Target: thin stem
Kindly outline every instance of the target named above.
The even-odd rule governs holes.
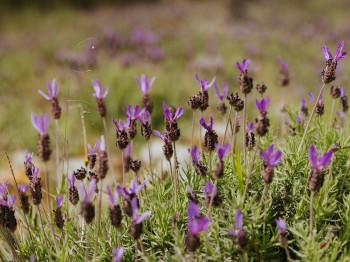
[[[242,204],[243,206],[246,195],[248,191],[248,187],[250,182],[251,176],[254,166],[255,161],[257,154],[258,149],[260,141],[260,137],[258,137],[254,152],[252,161],[247,175],[245,188],[242,199]]]
[[[134,257],[134,261],[137,262],[138,258],[137,259],[138,254],[137,256],[138,250],[138,245],[136,240],[135,239],[135,243],[134,247],[135,245]]]
[[[59,186],[60,184],[61,186],[61,178],[59,170],[59,126],[58,119],[56,119],[55,122],[55,130],[56,148],[56,180]]]
[[[85,262],[90,261],[89,258],[90,241],[90,227],[92,226],[88,225],[87,226],[86,241],[85,257],[84,260]]]
[[[248,262],[249,261],[248,258],[248,254],[249,253],[245,252],[243,254],[243,260],[244,262]]]
[[[329,125],[330,129],[332,126],[334,113],[335,105],[335,99],[333,99],[332,105],[332,109],[330,117],[330,121]]]
[[[243,145],[245,145],[245,141],[246,127],[247,110],[247,95],[245,92],[244,97],[244,112],[243,129],[243,144],[242,144],[244,148],[244,162],[246,165],[246,147]]]
[[[102,202],[102,191],[103,185],[102,187],[103,181],[103,179],[100,179],[99,201],[98,206],[98,212],[97,223],[97,227],[95,239],[94,253],[93,257],[93,261],[95,261],[97,249],[99,241],[98,242],[99,236],[100,226],[101,222],[101,218]]]
[[[298,148],[298,154],[300,151],[302,146],[303,146],[306,135],[311,121],[316,109],[318,103],[323,93],[323,91],[325,87],[325,83],[324,82],[320,91],[317,99],[314,105],[313,109],[306,125],[305,128],[301,141]]]
[[[202,151],[202,127],[200,124],[199,129],[200,135],[199,139],[200,143],[199,142],[200,146],[200,151]],[[203,111],[201,111],[201,119],[203,116]]]
[[[191,141],[191,145],[190,150],[191,152],[193,145],[194,132],[195,118],[195,110],[193,110],[192,125]],[[191,159],[190,163],[191,161],[191,165],[193,165],[192,156],[192,154],[190,154]]]
[[[120,237],[119,230],[117,227],[116,231],[117,239],[117,248],[120,248],[121,244],[121,243]]]
[[[342,181],[340,190],[339,191],[339,197],[341,198],[342,196],[344,185],[346,181],[348,172],[349,172],[350,165],[348,163],[347,166],[346,171],[345,173]]]
[[[85,123],[84,119],[85,119],[83,108],[81,104],[79,104],[80,111],[81,115],[82,126],[83,132],[84,145],[84,149],[85,157],[87,157],[87,141],[86,130]]]
[[[265,239],[265,235],[266,223],[266,216],[267,214],[266,210],[267,212],[266,204],[266,200],[265,200],[268,190],[268,184],[266,183],[264,183],[264,190],[262,200],[264,207],[264,217],[263,232],[264,239]]]
[[[49,242],[44,229],[43,218],[42,220],[41,212],[39,206],[37,206],[39,216],[41,224],[41,226],[43,233],[46,243],[47,247],[49,247],[52,245]],[[48,252],[48,257],[50,262],[51,260],[51,255],[50,257],[51,252]]]
[[[222,146],[225,142],[226,135],[227,133],[228,127],[230,120],[230,118],[232,110],[232,106],[230,106],[230,108],[226,123],[226,125],[223,139],[222,144]]]
[[[149,162],[151,174],[153,174],[152,164],[152,160],[151,149],[150,138],[147,142],[148,146],[148,148]]]
[[[288,248],[289,247],[284,247],[284,249],[286,253],[287,259],[288,261],[292,261],[290,255]]]
[[[125,169],[124,164],[124,152],[122,149],[122,155],[121,153],[122,159],[122,171],[123,183],[124,187],[126,183],[125,172],[124,167]]]
[[[173,144],[174,150],[174,177],[175,193],[175,210],[177,210],[177,192],[178,188],[177,183],[178,182],[177,179],[177,162],[176,145],[174,140]]]
[[[208,211],[208,215],[207,215],[210,219],[212,207],[214,198],[214,190],[217,186],[218,179],[216,178],[215,177],[215,181],[213,189],[211,193],[210,202],[209,201]]]
[[[109,143],[108,144],[109,138],[109,134],[107,124],[104,116],[102,119],[104,128],[105,136],[105,142],[107,150],[108,158],[109,169],[111,172],[115,185],[117,184],[115,175],[113,167],[112,159],[111,157]]]
[[[311,193],[310,200],[310,233],[312,233],[313,227],[314,212],[313,208],[313,204],[314,194],[315,194],[313,190]]]

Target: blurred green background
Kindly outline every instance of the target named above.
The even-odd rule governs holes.
[[[106,99],[108,110],[107,118],[110,132],[110,144],[114,145],[114,128],[110,118],[122,116],[122,105],[141,103],[141,93],[133,77],[143,74],[158,77],[150,92],[156,107],[152,117],[155,130],[163,128],[161,103],[164,99],[168,104],[181,105],[185,107],[185,117],[180,122],[184,142],[189,139],[192,113],[187,104],[189,97],[199,91],[194,74],[211,79],[215,74],[219,88],[229,83],[230,92],[239,91],[238,82],[239,73],[233,64],[245,58],[250,58],[252,63],[249,69],[254,78],[254,84],[264,81],[268,87],[267,93],[271,98],[270,114],[275,127],[281,119],[280,111],[284,100],[298,109],[300,100],[310,91],[316,93],[321,84],[319,75],[324,66],[325,60],[322,53],[322,46],[327,44],[333,53],[339,41],[345,40],[345,52],[350,48],[350,27],[348,21],[350,10],[349,0],[331,1],[309,0],[281,1],[277,0],[255,1],[103,1],[92,0],[83,1],[31,1],[19,0],[15,1],[1,1],[0,6],[0,145],[1,151],[23,151],[27,148],[36,152],[37,133],[31,124],[30,113],[50,113],[50,104],[37,93],[38,88],[46,91],[45,80],[57,79],[60,89],[59,99],[63,112],[60,122],[60,133],[68,138],[70,154],[80,154],[84,151],[79,106],[81,104],[86,112],[85,117],[89,144],[93,142],[103,131],[102,122],[96,110],[95,99],[89,95],[93,92],[91,80],[99,79],[104,87],[109,86],[110,92]],[[289,62],[291,83],[287,88],[279,87],[277,80],[279,66],[275,60],[278,55]],[[339,63],[337,79],[334,84],[347,86],[349,71],[349,59],[344,59]],[[257,113],[253,101],[259,94],[254,90],[249,97],[249,113],[251,122]],[[210,89],[211,107],[205,114],[219,116],[216,110],[217,100],[213,89]],[[49,129],[53,141],[54,135],[54,126],[53,121]],[[327,95],[326,102],[331,101]]]

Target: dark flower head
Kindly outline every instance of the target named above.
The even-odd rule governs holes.
[[[122,257],[124,252],[124,248],[122,247],[118,248],[118,249],[114,247],[113,250],[113,258],[112,262],[120,262],[122,261]]]
[[[31,118],[32,124],[37,131],[42,135],[46,134],[47,132],[48,127],[49,123],[49,117],[47,114],[43,115],[36,116],[32,111],[31,116]]]
[[[175,122],[183,113],[183,108],[180,106],[178,106],[178,108],[174,114],[171,113],[169,106],[168,108],[166,104],[163,100],[162,107],[163,105],[164,116],[167,121],[171,123]]]
[[[107,96],[109,88],[107,87],[105,92],[103,94],[102,86],[99,80],[92,80],[92,84],[95,91],[95,93],[90,94],[95,97],[97,99],[103,99]]]
[[[71,180],[68,175],[67,177],[67,181],[70,187],[74,187],[75,185],[76,178],[74,174],[73,173]]]
[[[220,101],[224,101],[225,97],[227,96],[228,90],[228,85],[225,86],[221,95],[217,85],[215,84],[214,83],[214,87],[216,94]]]
[[[132,219],[134,223],[139,224],[143,222],[143,220],[144,220],[151,216],[151,211],[147,211],[142,214],[141,216],[139,215],[138,206],[138,199],[134,197],[131,201],[132,206],[132,210],[133,216],[132,214]]]
[[[189,202],[188,211],[188,229],[190,234],[193,235],[197,235],[202,232],[207,231],[210,224],[211,224],[211,220],[200,212],[200,208],[199,205],[191,201]]]
[[[206,185],[201,188],[203,188],[203,192],[205,196],[209,197],[216,196],[218,192],[217,187],[209,180],[206,184]]]
[[[136,105],[133,107],[129,104],[126,111],[125,109],[124,111],[125,115],[131,120],[136,120],[140,118],[143,114],[145,111],[145,109],[140,110],[140,107],[137,105]]]
[[[259,101],[260,100],[256,99],[256,106],[262,115],[265,115],[267,111],[267,109],[269,105],[270,101],[269,97],[266,97],[262,99]]]
[[[279,217],[279,218],[280,219],[276,220],[276,224],[279,230],[279,234],[285,234],[286,230],[286,223],[283,219]]]
[[[271,168],[274,168],[281,163],[281,160],[282,152],[279,150],[274,151],[274,144],[272,144],[268,147],[267,151],[260,151],[260,155],[263,160],[265,165]]]
[[[63,200],[63,195],[59,195],[61,196],[56,197],[56,205],[58,208],[62,206]]]
[[[33,153],[29,153],[29,151],[27,150],[25,150],[25,157],[24,155],[25,159],[25,163],[31,163],[33,159]]]
[[[336,62],[343,58],[345,58],[347,56],[347,52],[343,52],[344,42],[345,41],[341,41],[338,45],[334,59],[333,58],[331,53],[328,47],[326,46],[323,47],[323,51],[324,55],[327,60],[332,60]]]
[[[144,95],[148,94],[149,91],[153,84],[156,79],[157,78],[153,76],[150,80],[149,80],[148,76],[144,75],[142,75],[140,79],[136,77],[135,79],[140,89]]]
[[[246,74],[248,67],[251,62],[251,60],[247,59],[243,59],[242,63],[240,64],[238,61],[235,66],[236,66],[236,68],[240,70],[242,74]]]
[[[130,123],[130,119],[128,117],[125,122],[125,123],[121,120],[118,121],[118,122],[114,120],[114,117],[112,120],[115,126],[117,131],[124,131],[129,128]]]
[[[193,162],[198,163],[202,160],[201,157],[200,153],[197,147],[198,146],[193,146],[191,150],[191,154],[192,160]]]
[[[6,200],[2,199],[1,203],[3,206],[7,206],[8,208],[12,209],[15,203],[16,199],[16,194],[15,196],[14,194],[12,198],[11,195],[8,195]]]
[[[230,145],[228,144],[223,145],[219,144],[215,144],[217,145],[215,146],[218,157],[221,162],[225,156],[230,152]]]
[[[107,191],[111,205],[115,206],[116,205],[118,204],[119,195],[118,192],[117,187],[113,193],[109,185],[107,187]]]
[[[310,164],[315,170],[320,171],[321,171],[326,168],[326,167],[329,163],[333,155],[333,154],[332,150],[330,150],[319,157],[318,158],[317,150],[314,144],[312,144],[309,149],[308,151]]]
[[[207,130],[208,131],[212,131],[213,129],[213,118],[214,117],[210,116],[209,124],[208,125],[203,117],[201,117],[201,118],[199,122],[200,122],[201,126]]]
[[[25,194],[27,191],[29,187],[28,185],[27,185],[22,184],[18,185],[18,188],[19,192]],[[0,189],[0,196],[2,194]]]
[[[197,73],[195,76],[195,78],[198,84],[201,89],[202,92],[204,92],[208,90],[215,82],[216,77],[214,76],[211,82],[209,84],[207,80],[208,79],[204,79],[202,81],[198,75]]]
[[[153,130],[153,133],[161,139],[166,143],[170,142],[170,141],[166,136],[162,134],[157,130]]]
[[[288,69],[288,62],[284,62],[280,56],[279,55],[276,59],[280,66],[282,72],[283,71],[287,71]]]
[[[83,201],[87,203],[92,201],[91,200],[91,199],[95,191],[96,187],[96,183],[97,183],[96,179],[91,179],[89,183],[88,189],[85,188],[84,183],[81,183],[79,186],[80,194],[82,195]]]
[[[48,95],[43,92],[42,90],[38,90],[39,94],[43,96],[45,99],[50,100],[54,100],[52,99],[57,98],[59,92],[59,88],[57,84],[55,79],[53,79],[51,85],[49,81],[46,82],[47,89],[48,91]]]
[[[143,125],[147,125],[149,123],[150,119],[150,115],[151,115],[149,111],[145,111],[139,118],[140,121]]]

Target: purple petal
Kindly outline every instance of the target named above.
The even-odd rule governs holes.
[[[136,224],[140,224],[144,220],[151,216],[151,211],[146,211],[148,212],[144,212],[136,221],[135,220]]]
[[[248,126],[247,130],[248,130],[249,133],[253,131],[254,127],[254,122],[251,122]]]
[[[91,94],[96,98],[102,99],[103,97],[102,92],[102,88],[101,84],[99,80],[92,80],[92,84],[95,91],[95,93]]]
[[[172,119],[171,113],[170,113],[169,109],[164,101],[163,100],[162,107],[163,105],[164,116],[167,121],[171,121]]]
[[[59,195],[61,196],[56,197],[56,205],[57,207],[61,207],[63,202],[63,195]]]
[[[224,99],[228,93],[228,89],[229,87],[230,86],[226,85],[223,90],[222,97],[221,95],[221,100],[225,100]]]
[[[173,121],[176,121],[183,113],[183,108],[180,106],[179,106],[173,118]]]
[[[215,84],[214,83],[214,87],[216,95],[220,100],[222,100],[221,97],[220,92],[217,85]]]
[[[25,162],[28,163],[32,162],[33,158],[33,153],[29,153],[29,152],[26,148],[25,153]]]
[[[199,86],[200,88],[201,86],[201,82],[200,78],[198,74],[195,74],[195,78]]]
[[[235,233],[233,229],[229,229],[228,231],[228,235],[233,236],[235,235]]]
[[[105,152],[105,142],[104,135],[101,135],[100,140],[98,140],[97,139],[96,144],[99,149],[100,153]]]
[[[165,142],[165,136],[161,134],[158,130],[153,130],[153,133],[160,138]]]
[[[279,217],[279,218],[280,219],[276,220],[276,224],[279,230],[280,235],[281,234],[284,234],[286,230],[286,223],[283,219]]]
[[[243,59],[242,63],[244,71],[246,71],[247,70],[249,65],[251,62],[251,60],[249,59]]]
[[[206,90],[210,88],[215,82],[216,78],[216,76],[214,76],[212,80],[209,84],[207,84]]]
[[[201,212],[200,214],[200,206],[192,201],[190,201],[189,204],[187,214],[188,214],[188,218],[191,219],[195,217],[196,217],[200,216]]]
[[[237,70],[238,68],[242,74],[245,74],[245,70],[244,69],[238,61],[235,66],[236,66]]]
[[[276,150],[270,157],[269,162],[269,166],[274,167],[275,167],[281,163],[281,159],[282,153],[280,150]]]
[[[333,153],[331,150],[323,154],[319,157],[319,161],[318,163],[320,167],[320,168],[324,169],[329,163],[332,158],[333,154]]]
[[[200,153],[197,147],[198,146],[193,146],[191,150],[191,154],[192,160],[193,162],[198,163],[201,159]]]
[[[207,230],[208,228],[211,222],[211,221],[208,217],[202,216],[199,218],[198,218],[188,221],[188,228],[190,232],[192,235],[196,235],[202,232],[208,231]]]
[[[230,149],[230,145],[228,144],[223,145],[219,144],[218,144],[215,146],[217,154],[219,159],[221,160],[229,153]]]
[[[308,96],[311,102],[315,104],[316,102],[316,100],[312,93],[308,92]]]
[[[18,189],[20,192],[25,194],[27,191],[29,186],[28,185],[20,184],[19,186],[18,184]]]
[[[301,107],[306,107],[306,100],[305,99],[301,99]]]
[[[243,215],[240,209],[237,209],[236,214],[235,226],[238,231],[242,231],[243,229]]]
[[[342,51],[344,47],[344,41],[341,41],[338,45],[337,50],[336,48],[335,60],[337,61],[344,57],[346,57],[346,53],[345,51],[345,55]],[[342,55],[344,54],[345,56]]]
[[[38,93],[42,96],[47,100],[51,100],[51,97],[45,94],[42,90],[38,90]]]
[[[97,181],[95,180],[97,179],[92,179],[89,184],[88,192],[86,197],[86,201],[89,202],[92,196],[95,191]]]
[[[308,152],[310,164],[313,168],[318,169],[318,165],[317,152],[316,148],[314,144],[312,144],[309,149]]]
[[[323,47],[323,52],[326,59],[328,60],[332,59],[332,55],[328,47],[326,46]]]
[[[138,201],[137,197],[133,197],[135,198],[132,198],[131,203],[132,209],[132,213],[133,221],[135,221],[135,222],[139,219],[138,206],[137,201]]]
[[[52,97],[56,97],[57,98],[59,92],[59,88],[57,83],[55,78],[54,80],[53,78],[51,86],[52,92]]]
[[[342,87],[341,86],[340,91],[341,97],[344,97],[345,93],[345,89]]]
[[[107,185],[107,191],[109,198],[111,204],[114,205],[116,204],[116,201],[114,197],[114,194],[113,194],[109,185]]]
[[[113,262],[119,262],[123,259],[122,258],[124,252],[124,248],[122,247],[121,247],[117,249],[114,246],[113,251]]]
[[[145,179],[141,184],[137,186],[135,190],[135,195],[137,193],[148,183],[149,179]]]
[[[209,197],[214,196],[218,195],[217,194],[217,188],[210,180],[205,184],[207,185],[203,186],[203,191],[205,195]]]

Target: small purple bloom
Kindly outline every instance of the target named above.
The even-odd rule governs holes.
[[[209,180],[206,184],[206,185],[202,187],[203,189],[204,194],[208,197],[216,196],[218,191],[217,192],[217,187]]]
[[[48,128],[49,122],[49,117],[47,114],[43,115],[36,116],[32,111],[31,116],[31,118],[32,124],[37,131],[42,135],[46,134]]]
[[[268,147],[267,151],[260,151],[260,155],[262,159],[263,157],[264,163],[265,165],[269,167],[274,168],[281,163],[281,160],[282,152],[279,150],[274,151],[274,144],[272,144]]]
[[[307,107],[306,102],[306,100],[305,99],[301,99],[301,107],[303,108]],[[313,99],[314,99],[314,98],[313,97]]]
[[[26,193],[29,187],[28,185],[21,184],[17,186],[19,187],[18,188],[19,192],[23,193],[24,195]],[[1,191],[0,193],[1,195]]]
[[[223,101],[225,98],[228,92],[228,85],[225,86],[223,90],[222,95],[220,95],[220,92],[217,85],[215,84],[214,83],[214,88],[217,96],[219,99],[219,100]]]
[[[70,187],[74,187],[75,185],[76,178],[75,175],[72,175],[72,176],[71,180],[68,175],[67,178],[67,180]]]
[[[28,150],[25,150],[25,163],[31,163],[33,159],[33,153],[30,154]]]
[[[84,183],[82,183],[79,185],[79,189],[83,199],[84,199],[84,202],[91,202],[91,198],[92,198],[94,191],[95,193],[96,183],[97,183],[96,179],[92,179],[89,183],[88,189],[85,188]]]
[[[153,76],[150,81],[147,75],[142,75],[140,79],[136,77],[135,79],[139,87],[144,95],[148,93],[154,82],[156,78]]]
[[[236,213],[235,226],[235,227],[237,231],[236,235],[240,234],[239,233],[243,232],[243,215],[240,209],[237,209]]]
[[[288,69],[288,62],[284,62],[280,56],[279,55],[276,59],[279,64],[281,68],[281,71],[287,71]]]
[[[125,148],[123,152],[124,152],[124,158],[126,159],[130,157],[131,157],[133,148],[133,144],[131,143],[130,142],[126,148]]]
[[[286,231],[286,223],[283,219],[279,217],[279,218],[280,219],[276,220],[276,224],[279,230],[279,234],[284,234]]]
[[[300,112],[296,117],[296,119],[299,125],[301,125],[303,118]]]
[[[195,76],[195,78],[198,84],[201,89],[202,92],[204,92],[210,88],[215,82],[216,77],[214,76],[211,82],[209,84],[207,80],[208,79],[204,79],[202,81],[198,75],[197,73]]]
[[[107,87],[105,92],[103,94],[102,86],[99,80],[92,80],[92,84],[95,91],[95,93],[90,94],[93,96],[97,99],[102,99],[106,97],[108,93],[109,88]]]
[[[139,214],[137,201],[138,201],[136,197],[134,197],[131,202],[133,214],[132,219],[134,223],[138,224],[142,223],[145,219],[151,216],[151,211],[148,211],[144,213],[140,216]]]
[[[317,150],[314,144],[312,144],[309,149],[308,151],[310,164],[315,170],[320,171],[321,171],[326,168],[326,167],[329,163],[333,155],[333,154],[332,150],[330,150],[319,157],[318,158]]]
[[[58,208],[62,206],[63,200],[63,195],[59,195],[61,196],[56,197],[56,205]]]
[[[124,131],[129,128],[130,123],[130,119],[128,117],[125,122],[125,123],[121,120],[118,121],[118,122],[114,120],[114,117],[112,120],[115,126],[117,131]]]
[[[166,137],[166,136],[162,134],[157,130],[153,130],[153,133],[164,141],[166,143],[171,141]]]
[[[347,52],[343,52],[344,42],[345,41],[341,41],[338,45],[334,59],[335,62],[339,61],[341,59],[346,57],[347,56]],[[323,52],[326,59],[329,60],[333,60],[332,54],[327,46],[324,46],[323,48]]]
[[[225,156],[230,152],[230,145],[228,144],[223,145],[219,144],[215,144],[217,145],[215,146],[218,157],[220,160],[221,162]]]
[[[199,122],[200,122],[201,126],[207,130],[208,131],[212,131],[213,129],[213,118],[214,117],[210,116],[209,124],[208,125],[203,117],[201,117],[201,118]]]
[[[128,105],[127,110],[124,111],[125,115],[131,120],[136,120],[140,118],[143,114],[145,110],[145,109],[140,110],[140,107],[137,105],[136,104],[133,108],[131,105]]]
[[[107,191],[111,205],[115,206],[116,205],[118,204],[119,195],[118,192],[117,187],[113,193],[109,185],[107,187]]]
[[[12,195],[14,196],[12,198],[11,195],[8,195],[7,198],[6,202],[5,200],[2,200],[1,204],[4,206],[6,206],[10,208],[13,208],[14,205],[16,200],[16,195]]]
[[[197,235],[202,232],[207,231],[211,221],[208,217],[204,216],[200,211],[200,209],[199,205],[198,205],[192,201],[189,202],[188,211],[188,227],[189,233],[193,235]]]
[[[45,94],[42,90],[38,90],[39,94],[43,96],[44,98],[48,100],[52,100],[58,96],[59,88],[57,84],[55,79],[53,79],[51,85],[49,81],[46,82],[47,89],[48,91],[48,95]]]
[[[254,130],[254,122],[251,122],[247,127],[247,132],[250,133]]]
[[[122,258],[124,252],[124,248],[122,247],[121,247],[117,249],[114,246],[113,251],[113,258],[112,262],[119,262],[123,259]]]
[[[193,162],[198,163],[201,161],[201,156],[199,151],[197,147],[198,146],[193,146],[191,150],[191,154],[192,160]]]
[[[268,106],[269,106],[270,101],[269,97],[266,97],[260,100],[260,102],[257,98],[255,102],[256,102],[256,106],[262,115],[266,114]]]
[[[89,155],[93,155],[97,153],[96,152],[98,148],[98,142],[96,142],[94,146],[95,147],[91,147],[90,143],[89,145],[88,143],[88,148],[90,152]]]
[[[243,59],[242,63],[241,65],[238,61],[235,66],[236,66],[236,68],[240,70],[242,74],[246,74],[247,72],[248,67],[251,62],[251,60],[247,59]]]
[[[145,125],[149,123],[150,119],[150,115],[151,115],[149,111],[145,111],[144,114],[142,114],[139,118],[140,122]]]
[[[171,123],[175,122],[183,113],[183,108],[180,106],[178,106],[178,108],[174,115],[172,115],[172,114],[164,101],[163,100],[162,107],[163,105],[164,116],[167,121]]]

